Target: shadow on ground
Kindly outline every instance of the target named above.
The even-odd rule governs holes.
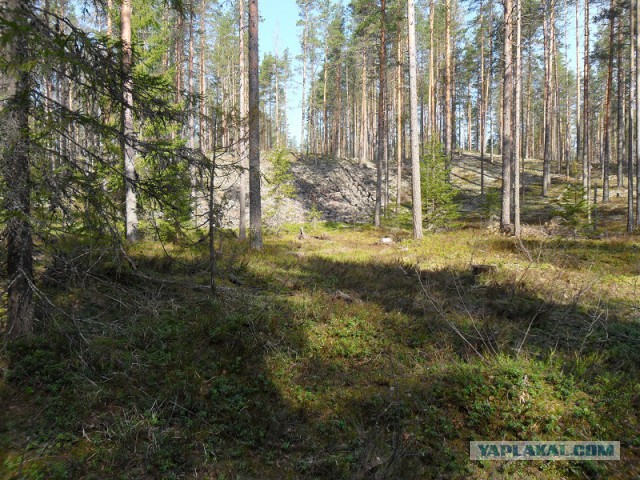
[[[509,281],[496,282],[491,270],[415,270],[411,265],[335,260],[314,255],[292,256],[293,244],[282,243],[268,252],[274,258],[271,270],[246,268],[239,273],[245,286],[223,289],[217,298],[183,285],[146,282],[128,272],[106,271],[48,294],[62,311],[40,310],[39,336],[32,342],[12,346],[1,398],[3,468],[16,478],[348,478],[371,479],[532,477],[545,478],[596,478],[636,469],[640,456],[636,426],[640,400],[627,385],[636,374],[640,360],[637,347],[640,326],[609,316],[607,324],[593,324],[579,305],[549,302]],[[542,469],[532,464],[479,464],[468,462],[469,439],[583,439],[620,438],[627,456],[618,464],[550,462]]]

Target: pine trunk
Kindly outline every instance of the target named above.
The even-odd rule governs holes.
[[[521,146],[521,110],[522,74],[521,41],[522,11],[521,0],[516,0],[516,52],[515,59],[516,63],[515,68],[515,106],[514,110],[515,116],[515,120],[512,125],[514,138],[514,147],[512,156],[513,160],[514,188],[514,203],[513,207],[514,213],[514,235],[519,238],[521,233],[520,216],[520,168]]]
[[[386,78],[386,11],[386,0],[381,0],[380,7],[381,16],[379,61],[380,59],[379,74],[378,109],[377,116],[378,121],[377,130],[378,134],[377,143],[377,161],[376,190],[374,216],[374,225],[378,228],[381,224],[382,195],[383,165],[384,167],[385,142],[386,136],[384,131],[385,125],[385,100]]]
[[[501,228],[503,232],[511,232],[511,219],[512,207],[511,203],[512,193],[512,162],[511,158],[513,149],[512,126],[513,80],[513,62],[512,53],[513,31],[513,5],[512,0],[504,0],[504,56],[503,91],[502,120],[501,128],[502,132],[502,195]]]
[[[247,236],[246,213],[246,208],[248,165],[248,147],[249,135],[247,122],[249,118],[248,91],[248,74],[246,62],[246,50],[245,41],[246,37],[245,28],[245,12],[246,14],[245,0],[239,0],[239,32],[240,36],[239,49],[240,89],[240,113],[239,144],[240,166],[241,168],[239,182],[239,240],[245,240]]]
[[[613,74],[614,20],[613,12],[614,6],[614,0],[610,0],[609,39],[609,53],[606,90],[605,95],[605,99],[603,127],[603,159],[604,163],[603,168],[603,202],[608,202],[609,196],[610,152],[610,115],[612,88]]]
[[[249,57],[248,87],[249,105],[249,186],[250,208],[250,235],[251,247],[256,250],[260,250],[262,246],[261,203],[260,150],[259,95],[259,58],[258,25],[259,21],[258,0],[249,0],[249,33],[248,37]]]
[[[422,223],[422,203],[420,177],[419,144],[418,108],[417,75],[416,46],[415,19],[415,9],[414,0],[408,0],[408,24],[409,58],[410,94],[410,139],[412,186],[413,237],[420,240],[423,236]]]
[[[402,187],[402,168],[403,146],[403,70],[402,28],[400,24],[398,25],[397,48],[397,61],[396,84],[396,115],[397,119],[396,130],[396,207],[396,212],[398,212],[401,203]]]
[[[453,61],[451,24],[451,0],[445,0],[445,44],[446,48],[445,55],[445,91],[444,118],[445,122],[444,126],[445,132],[445,154],[448,167],[451,163],[453,151],[454,122],[453,101]]]

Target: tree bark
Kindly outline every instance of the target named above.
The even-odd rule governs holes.
[[[585,0],[584,25],[584,73],[583,96],[583,130],[582,147],[581,151],[582,155],[582,180],[585,193],[585,199],[589,207],[591,201],[590,195],[591,177],[591,149],[590,140],[589,83],[590,79],[589,44],[589,26],[590,22],[589,9],[589,0]],[[590,208],[588,208],[588,216],[590,220]]]
[[[512,125],[514,138],[513,159],[514,189],[514,203],[513,207],[514,213],[514,235],[519,238],[521,233],[520,216],[520,169],[521,147],[521,113],[522,79],[521,31],[522,29],[522,0],[516,0],[516,52],[515,59],[516,63],[515,68],[515,105],[514,110],[515,116],[515,120]]]
[[[30,73],[25,69],[8,69],[0,72],[0,130],[5,134],[0,145],[3,162],[3,175],[6,190],[4,194],[4,206],[8,219],[6,225],[7,271],[8,288],[7,295],[7,318],[6,333],[9,340],[30,335],[33,331],[34,307],[32,286],[33,282],[32,230],[29,218],[31,213],[30,196],[30,162],[29,121],[31,82]],[[0,51],[4,54],[5,58],[14,60],[20,68],[28,61],[28,48],[25,34],[19,33],[2,46]],[[19,22],[21,18],[26,18],[32,6],[30,1],[7,0],[0,2],[3,17],[10,21]]]
[[[630,2],[630,26],[631,40],[629,46],[630,84],[629,88],[628,117],[627,124],[628,129],[627,142],[628,140],[627,152],[628,192],[627,217],[627,232],[631,233],[634,229],[635,224],[634,217],[634,167],[635,146],[634,137],[635,131],[634,124],[636,119],[634,99],[635,93],[635,78],[637,74],[637,66],[635,62],[635,43],[632,38],[636,34],[635,29],[635,21],[634,16],[637,14],[634,1]]]
[[[133,81],[131,73],[132,65],[131,20],[132,9],[131,0],[123,0],[121,10],[122,67],[124,79],[123,92],[123,117],[122,122],[123,144],[125,195],[125,229],[126,239],[132,242],[137,240],[138,235],[137,198],[135,190],[136,182],[136,176],[134,159],[135,155],[133,143],[134,139],[133,116]]]
[[[551,179],[551,169],[553,150],[553,131],[555,120],[553,113],[553,68],[554,64],[553,57],[553,29],[555,2],[552,0],[546,0],[545,5],[544,32],[544,146],[542,195],[547,197]]]
[[[396,175],[397,179],[396,192],[396,213],[398,212],[401,203],[402,187],[402,168],[403,146],[403,70],[402,26],[399,23],[397,37],[397,61],[396,84],[396,114],[397,118],[396,129]]]
[[[250,210],[250,233],[251,247],[256,250],[260,250],[262,246],[261,203],[260,147],[259,100],[259,56],[258,25],[259,21],[258,0],[249,0],[249,71],[248,75],[249,85],[249,184]]]
[[[305,107],[306,85],[307,81],[307,65],[308,43],[308,29],[310,28],[309,21],[309,0],[305,1],[305,19],[303,28],[302,65],[302,73],[301,118],[301,128],[300,149],[303,153],[305,144],[305,120],[306,116]],[[308,142],[307,144],[307,151],[308,149]]]
[[[576,158],[579,162],[582,158],[582,146],[581,99],[580,76],[581,78],[580,67],[580,46],[579,23],[579,7],[580,1],[576,0],[575,18],[576,44]]]
[[[378,118],[377,159],[376,191],[374,215],[374,225],[378,228],[381,224],[382,194],[382,183],[383,169],[385,158],[385,145],[386,138],[385,131],[385,100],[386,76],[386,0],[380,0],[381,24],[380,24],[379,77],[378,108],[377,116]]]
[[[632,41],[636,44],[634,49],[635,59],[635,68],[633,77],[634,89],[633,93],[635,109],[634,114],[634,130],[635,138],[634,157],[636,172],[636,213],[635,215],[636,225],[640,225],[640,162],[639,158],[640,150],[640,107],[639,103],[640,89],[640,0],[631,0],[631,3],[634,4],[634,25]]]
[[[200,97],[199,112],[199,147],[202,152],[208,152],[208,147],[206,127],[206,117],[205,113],[206,105],[205,97],[206,91],[205,62],[205,39],[206,35],[205,26],[206,6],[207,4],[205,0],[201,0],[201,5],[199,31],[199,93]]]
[[[435,89],[435,56],[434,35],[435,13],[435,1],[431,0],[429,10],[430,40],[430,48],[429,75],[428,98],[428,118],[429,124],[428,133],[431,140],[433,140],[437,131]],[[424,108],[421,109],[423,112]]]
[[[512,162],[511,158],[513,146],[512,129],[513,80],[513,62],[512,53],[513,31],[513,0],[503,0],[504,10],[504,55],[503,92],[502,123],[501,127],[502,133],[502,195],[501,228],[503,232],[511,232],[511,219],[512,207],[511,203],[512,193]]]
[[[451,21],[451,0],[445,0],[445,94],[444,114],[445,118],[445,154],[448,168],[452,160],[453,150],[454,122],[453,101],[453,59],[452,44]]]
[[[603,168],[603,202],[608,202],[609,198],[609,185],[610,163],[611,150],[610,145],[610,116],[613,73],[613,60],[614,54],[613,50],[614,44],[614,0],[610,0],[609,21],[609,53],[607,79],[605,97],[603,129],[603,159],[604,163]]]
[[[483,0],[481,0],[480,5],[480,26],[479,24],[481,38],[480,53],[480,72],[479,95],[479,139],[480,165],[481,169],[480,176],[480,193],[482,198],[484,198],[485,192],[485,157],[485,140],[486,119],[485,92],[485,54],[484,47],[485,45]]]
[[[420,177],[419,144],[418,108],[417,75],[416,46],[415,19],[415,7],[414,0],[408,0],[408,26],[409,48],[410,103],[410,143],[412,172],[412,203],[413,225],[413,235],[415,239],[421,239],[423,236],[422,223],[422,203]]]
[[[182,14],[178,13],[175,42],[175,77],[174,82],[176,90],[176,103],[180,103],[182,100],[182,95],[183,59],[184,23]],[[130,4],[130,0],[128,0]]]
[[[239,179],[239,240],[245,240],[247,236],[246,213],[246,208],[248,161],[248,124],[247,126],[249,112],[248,97],[248,89],[245,38],[246,40],[245,27],[245,12],[246,14],[245,0],[239,0],[239,28],[240,40],[239,44],[240,96],[240,110],[239,143],[240,165],[241,169]]]
[[[617,187],[622,189],[623,185],[624,141],[624,134],[625,130],[624,121],[624,90],[625,84],[623,58],[622,54],[623,50],[621,46],[623,45],[622,26],[623,18],[621,14],[619,17],[617,32],[617,39],[619,46],[617,56],[617,100],[616,139],[617,145],[616,149],[617,165]]]

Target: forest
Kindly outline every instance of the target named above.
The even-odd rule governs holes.
[[[0,479],[586,479],[635,479],[640,473],[640,0],[0,0]],[[620,458],[473,459],[471,442],[619,442]],[[273,40],[260,31],[276,22]]]

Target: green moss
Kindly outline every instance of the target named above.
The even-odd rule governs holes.
[[[409,232],[396,225],[385,230],[318,222],[313,238],[299,242],[294,225],[267,239],[262,253],[247,252],[246,245],[229,238],[220,258],[221,291],[217,297],[188,285],[207,282],[207,272],[189,265],[207,258],[204,249],[144,242],[132,247],[129,254],[146,273],[175,283],[150,282],[106,262],[95,267],[94,275],[69,288],[49,284],[45,291],[61,308],[46,313],[33,340],[14,344],[3,353],[6,370],[0,390],[0,477],[14,478],[19,467],[24,478],[187,478],[194,470],[217,478],[349,478],[384,467],[394,478],[535,478],[618,477],[638,459],[638,371],[635,269],[635,244],[621,240],[526,240],[521,243],[490,235],[475,227],[428,235],[423,242],[408,240]],[[602,465],[589,463],[507,464],[469,462],[468,443],[472,439],[514,439],[621,439],[626,454],[622,463]],[[242,279],[241,287],[225,281],[228,271]],[[473,265],[493,265],[481,274],[474,273]],[[384,234],[394,237],[394,245],[378,242]]]

